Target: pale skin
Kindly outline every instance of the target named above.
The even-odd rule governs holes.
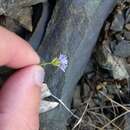
[[[5,83],[0,90],[0,130],[38,130],[39,128],[39,109],[41,90],[40,86],[42,82],[40,78],[44,78],[44,73],[42,68],[38,65],[40,63],[40,59],[36,52],[31,48],[28,43],[14,34],[1,27],[0,28],[0,66],[6,66],[19,69],[16,73],[11,76]]]

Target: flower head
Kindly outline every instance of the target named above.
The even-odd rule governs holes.
[[[55,58],[50,62],[42,62],[40,65],[45,67],[47,65],[52,65],[58,67],[59,67],[64,73],[68,65],[68,60],[66,55],[62,54],[61,53],[58,59],[57,57]]]
[[[62,54],[60,54],[59,58],[58,58],[60,62],[59,67],[64,73],[66,69],[68,65],[68,63],[67,56]]]
[[[62,54],[60,54],[59,58],[54,58],[51,62],[51,64],[58,67],[59,67],[64,73],[66,69],[68,65],[68,63],[67,56]]]

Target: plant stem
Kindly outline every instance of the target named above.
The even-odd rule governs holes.
[[[54,95],[52,94],[51,96],[61,103],[62,106],[74,117],[79,120],[80,118],[76,115],[64,104],[62,100],[61,100]]]
[[[43,62],[39,64],[43,67],[45,67],[47,65],[51,65],[51,62],[47,62],[45,63]]]

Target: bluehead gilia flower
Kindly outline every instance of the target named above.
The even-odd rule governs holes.
[[[62,54],[60,54],[59,58],[58,58],[60,62],[59,67],[64,73],[66,69],[68,65],[68,63],[67,56]]]
[[[60,54],[60,55],[57,59],[57,57],[52,60],[51,62],[46,62],[48,63],[45,62],[40,65],[44,67],[49,64],[60,68],[64,73],[68,65],[68,60],[66,55],[62,54]]]

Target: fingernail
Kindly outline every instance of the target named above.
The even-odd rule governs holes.
[[[40,86],[41,88],[43,81],[44,83],[44,78],[45,74],[44,70],[41,66],[39,69],[40,70],[35,71],[35,81],[36,85]]]

